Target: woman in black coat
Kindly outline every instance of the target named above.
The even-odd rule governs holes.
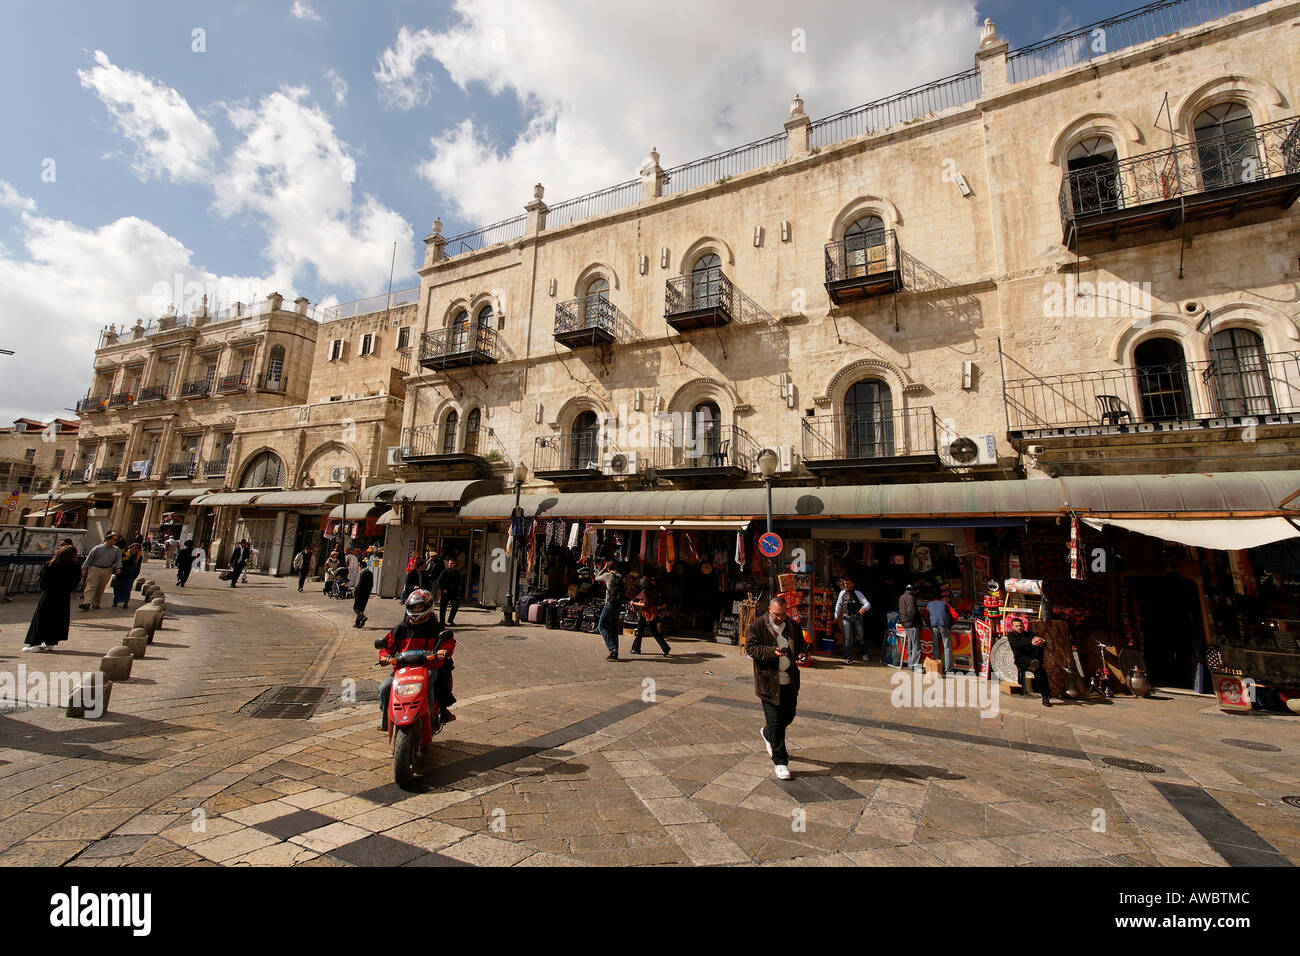
[[[76,548],[70,544],[59,547],[42,572],[39,584],[41,593],[28,630],[23,650],[46,652],[67,639],[70,623],[71,596],[80,586],[81,572]]]
[[[363,627],[367,619],[364,613],[373,588],[373,572],[368,563],[362,565],[358,575],[358,579],[353,588],[354,600],[353,610],[356,616],[354,627],[359,628]]]

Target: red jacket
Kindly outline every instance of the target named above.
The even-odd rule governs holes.
[[[406,650],[426,650],[430,652],[429,667],[436,669],[450,661],[455,648],[455,639],[449,637],[438,645],[438,636],[444,629],[436,619],[431,619],[419,625],[412,625],[404,621],[389,632],[384,639],[384,646],[379,652],[380,659],[393,656]],[[448,653],[446,659],[434,657],[431,653],[436,650],[444,650]]]

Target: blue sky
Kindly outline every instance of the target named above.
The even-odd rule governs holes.
[[[277,291],[327,303],[383,293],[396,241],[396,289],[414,286],[423,239],[438,214],[448,235],[521,211],[539,180],[553,202],[632,177],[652,145],[673,165],[777,131],[796,88],[815,118],[972,66],[981,19],[989,15],[1015,47],[1132,7],[1132,1],[951,0],[782,3],[775,0],[641,4],[588,0],[462,0],[458,3],[247,0],[223,4],[153,0],[65,3],[7,0],[0,14],[0,80],[7,129],[0,139],[0,347],[19,351],[0,366],[0,419],[61,414],[84,393],[100,328],[157,313],[173,300],[159,288],[209,288],[222,303]],[[806,51],[792,50],[793,30],[805,31]]]

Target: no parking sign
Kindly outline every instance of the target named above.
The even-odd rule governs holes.
[[[774,558],[780,555],[783,549],[783,542],[780,536],[774,532],[766,532],[759,538],[758,545],[760,551],[765,557]]]

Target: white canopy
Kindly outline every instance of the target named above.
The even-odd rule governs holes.
[[[1083,517],[1083,522],[1099,531],[1106,524],[1157,538],[1190,546],[1218,550],[1244,550],[1286,539],[1300,537],[1300,531],[1289,519],[1277,517],[1252,518],[1190,519],[1104,519]]]

